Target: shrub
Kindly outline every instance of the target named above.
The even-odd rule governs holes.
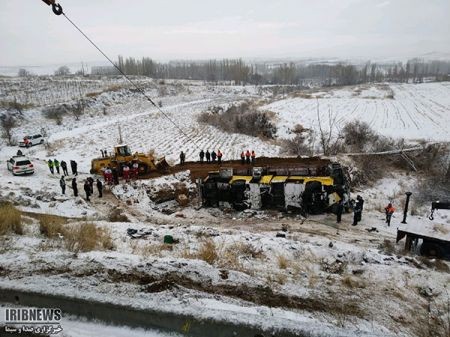
[[[342,280],[342,284],[351,289],[356,288],[364,288],[366,287],[366,283],[362,280],[349,275],[345,275]]]
[[[60,104],[62,105],[58,105],[45,108],[47,109],[42,110],[42,112],[45,118],[50,119],[55,121],[57,125],[61,125],[64,115],[67,115],[69,111],[68,109],[68,105],[64,104]]]
[[[279,255],[277,258],[278,267],[281,269],[286,269],[288,266],[289,261],[288,260],[284,255]]]
[[[197,257],[202,260],[212,265],[218,258],[218,250],[216,245],[212,239],[207,239],[203,241],[202,242],[199,249]]]
[[[64,229],[63,225],[66,221],[62,218],[57,216],[46,214],[38,215],[40,233],[49,238],[54,238],[60,236],[58,235],[63,235]]]
[[[21,211],[15,208],[12,204],[8,203],[2,203],[0,206],[0,236],[12,232],[21,235],[23,234],[23,228],[21,218]]]
[[[365,149],[368,144],[373,143],[378,140],[379,136],[375,133],[367,123],[358,121],[354,121],[346,124],[342,130],[344,143],[348,151],[361,152]]]
[[[226,110],[220,113],[221,109],[214,107],[210,108],[208,112],[204,112],[197,118],[200,123],[208,124],[221,129],[227,132],[234,133],[238,133],[272,139],[276,137],[277,128],[271,120],[270,112],[262,112],[256,109],[258,108],[246,102],[237,105],[232,105]]]
[[[283,151],[287,153],[287,154],[300,156],[303,155],[312,155],[313,152],[312,139],[314,135],[312,130],[305,128],[300,124],[296,124],[291,131],[296,135],[293,139],[287,139],[283,141]]]
[[[108,221],[111,222],[130,222],[130,221],[126,215],[121,212],[123,211],[119,208],[115,208],[111,210],[108,215]]]
[[[83,224],[75,226],[65,231],[64,235],[66,247],[69,251],[78,252],[86,252],[98,249],[107,249],[111,250],[115,248],[114,247],[111,236],[111,232],[98,227],[92,223],[83,223]]]

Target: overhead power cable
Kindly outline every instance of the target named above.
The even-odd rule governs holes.
[[[83,35],[103,56],[111,63],[114,68],[118,70],[121,75],[157,109],[169,122],[173,124],[178,131],[188,140],[194,144],[199,150],[200,147],[180,126],[152,100],[152,98],[146,94],[144,90],[133,81],[129,77],[120,67],[115,64],[109,56],[85,33],[83,31],[75,22],[70,19],[59,4],[56,4],[54,0],[42,0],[47,4],[52,6],[53,12],[57,15],[63,15],[71,25]]]

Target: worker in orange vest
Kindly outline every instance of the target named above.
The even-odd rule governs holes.
[[[218,164],[220,165],[221,163],[222,157],[223,155],[221,151],[219,149],[217,153]]]
[[[392,203],[390,203],[385,207],[386,219],[386,223],[390,226],[391,219],[394,212],[395,212],[395,208],[393,207]]]
[[[256,156],[255,151],[252,150],[251,157],[251,161],[253,166],[255,164]]]
[[[245,155],[246,159],[246,163],[249,164],[250,164],[250,152],[251,151],[247,150]]]

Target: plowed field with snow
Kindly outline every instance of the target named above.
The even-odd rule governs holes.
[[[375,130],[386,136],[411,140],[417,140],[421,139],[437,141],[450,141],[450,83],[441,83],[405,84],[395,84],[361,87],[352,87],[336,90],[317,92],[307,98],[299,97],[280,100],[265,106],[261,109],[275,111],[280,137],[291,137],[290,130],[298,123],[308,128],[319,129],[319,117],[324,130],[329,130],[330,119],[335,122],[332,128],[335,133],[349,121],[358,120],[366,122]]]

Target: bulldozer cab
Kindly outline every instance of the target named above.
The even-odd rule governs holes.
[[[118,157],[124,157],[131,156],[132,154],[130,148],[127,146],[129,145],[119,145],[115,146],[115,156]]]

